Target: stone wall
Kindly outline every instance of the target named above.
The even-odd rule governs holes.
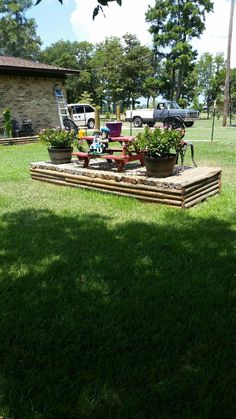
[[[12,119],[16,119],[21,124],[24,119],[30,119],[32,122],[33,130],[37,133],[42,129],[48,127],[55,127],[60,125],[59,117],[56,99],[54,93],[54,89],[57,88],[62,89],[66,99],[65,80],[61,78],[39,77],[34,76],[2,75],[0,73],[0,116],[6,108],[11,108]]]

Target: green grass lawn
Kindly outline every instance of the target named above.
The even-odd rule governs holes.
[[[232,419],[236,416],[233,394],[234,373],[233,366],[233,319],[235,315],[236,278],[235,249],[236,223],[236,128],[222,128],[217,120],[214,141],[210,144],[211,126],[209,121],[198,121],[193,128],[187,130],[186,138],[194,141],[196,161],[200,165],[221,166],[223,170],[222,193],[188,211],[162,206],[141,203],[132,199],[95,192],[63,187],[32,181],[29,174],[29,162],[48,160],[47,150],[40,144],[0,147],[1,160],[0,175],[0,416],[13,419],[81,418],[100,419],[206,419]],[[188,150],[186,164],[190,163]]]

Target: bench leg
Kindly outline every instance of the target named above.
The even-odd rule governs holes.
[[[78,160],[83,163],[83,168],[88,168],[89,160],[89,158],[85,157],[79,157],[78,155]]]
[[[115,161],[116,164],[119,172],[125,171],[124,170],[125,162],[123,161]]]
[[[141,155],[139,160],[140,160],[141,165],[143,168],[144,164],[144,155]]]
[[[89,163],[89,159],[88,158],[84,158],[83,167],[84,168],[88,168]]]

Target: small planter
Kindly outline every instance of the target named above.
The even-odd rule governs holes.
[[[73,149],[73,147],[63,148],[60,149],[58,148],[49,147],[48,150],[49,155],[52,163],[55,164],[59,164],[70,163],[71,161]]]
[[[145,163],[146,171],[147,176],[154,177],[159,177],[161,178],[171,176],[173,173],[176,162],[176,154],[170,154],[167,156],[161,156],[153,157],[145,156],[144,163]]]
[[[110,122],[106,123],[107,128],[111,129],[110,130],[110,137],[119,137],[121,134],[122,126],[122,122]]]

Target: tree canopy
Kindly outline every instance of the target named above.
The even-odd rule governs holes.
[[[58,66],[67,68],[80,69],[80,75],[68,78],[66,82],[67,88],[68,101],[73,102],[77,100],[83,93],[85,91],[91,91],[92,89],[91,81],[90,62],[94,49],[94,45],[86,41],[80,42],[73,42],[60,40],[45,49],[40,55],[40,61],[49,64],[54,64]]]
[[[204,54],[197,62],[197,52],[192,48],[191,41],[193,37],[200,37],[205,27],[205,16],[213,7],[213,2],[209,0],[156,0],[154,6],[147,9],[146,19],[150,26],[150,32],[153,36],[153,47],[148,47],[141,44],[136,35],[128,33],[121,38],[114,37],[106,38],[103,42],[92,44],[86,41],[80,42],[74,42],[60,40],[40,52],[41,40],[37,35],[37,27],[34,19],[27,19],[25,15],[28,9],[34,5],[38,4],[43,0],[0,0],[0,54],[35,60],[50,64],[54,64],[60,67],[73,68],[80,70],[79,75],[67,79],[66,83],[69,102],[77,101],[82,97],[89,97],[93,104],[106,106],[109,111],[116,103],[120,103],[123,107],[130,106],[131,101],[134,107],[140,97],[147,98],[147,106],[151,98],[156,98],[159,94],[168,99],[176,99],[180,105],[186,105],[192,102],[197,103],[199,96],[204,99],[209,109],[213,101],[220,97],[225,71],[225,64],[222,55]],[[112,2],[122,5],[122,0],[97,0],[97,5],[94,11],[94,18],[101,8]],[[235,83],[235,73],[231,75],[232,97],[235,101],[233,90]],[[62,5],[64,0],[58,0]]]
[[[0,0],[0,55],[7,55],[29,59],[37,59],[40,51],[40,47],[42,43],[40,38],[36,32],[37,27],[34,19],[28,19],[25,17],[25,13],[33,4],[32,0],[23,0],[14,2],[11,0]]]
[[[87,42],[79,42],[59,41],[42,51],[40,58],[42,62],[53,64],[63,67],[76,68],[80,70],[80,76],[67,79],[68,101],[75,101],[86,92],[92,92],[92,98],[94,103],[100,105],[107,104],[108,108],[115,103],[120,102],[128,105],[131,99],[134,103],[137,98],[141,96],[147,97],[155,95],[158,85],[153,78],[153,66],[152,64],[153,52],[150,48],[142,45],[135,35],[130,34],[126,34],[122,39],[111,37],[100,43],[94,45]],[[148,95],[146,89],[147,84],[149,86]]]
[[[217,54],[214,56],[209,53],[204,53],[199,59],[197,63],[196,68],[198,84],[198,93],[202,95],[204,99],[207,109],[208,115],[211,106],[216,99],[220,102],[222,94],[222,89],[224,85],[225,75],[225,64],[223,54]]]
[[[204,21],[206,12],[212,11],[213,6],[213,2],[209,0],[204,1],[200,0],[191,1],[187,0],[156,0],[155,5],[149,8],[146,14],[146,19],[150,24],[150,32],[153,36],[154,47],[157,57],[161,59],[166,69],[167,76],[165,81],[166,89],[169,98],[174,98],[178,101],[182,97],[188,97],[191,89],[191,84],[189,90],[186,82],[194,68],[194,64],[197,54],[193,49],[189,41],[195,37],[199,37],[205,27]]]

